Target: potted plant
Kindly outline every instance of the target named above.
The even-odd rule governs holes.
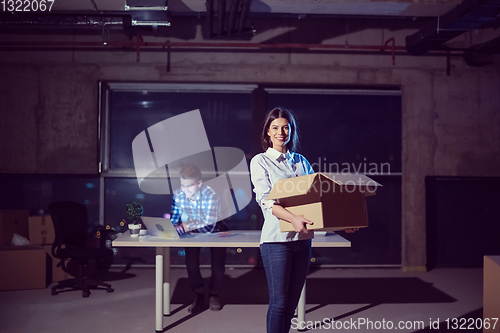
[[[141,225],[136,222],[139,217],[144,215],[143,214],[143,209],[142,205],[136,202],[129,202],[126,206],[126,216],[134,223],[130,223],[129,222],[128,227],[130,231],[131,237],[138,237],[140,232],[141,226]]]

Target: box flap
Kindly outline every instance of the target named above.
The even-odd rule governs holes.
[[[360,189],[360,191],[364,193],[366,197],[372,196],[376,194],[377,187],[384,186],[363,174],[353,174],[331,173],[326,174],[326,175],[342,186],[350,187],[352,188],[356,187]]]
[[[304,195],[308,193],[309,189],[319,174],[315,172],[315,174],[306,175],[298,177],[282,179],[277,181],[268,195],[266,200],[273,200],[291,197],[300,195]]]
[[[382,185],[370,178],[363,174],[352,174],[332,173],[325,173],[324,175],[328,177],[337,183],[341,185],[346,185],[366,186],[377,187]]]
[[[376,188],[382,185],[363,174],[321,173],[313,173],[315,174],[306,175],[298,177],[282,179],[277,181],[268,195],[267,200],[272,200],[282,199],[300,196],[306,196],[315,190],[318,192],[318,188],[322,187],[325,181],[330,182],[330,181],[340,186],[353,186],[357,187],[368,196],[375,195]],[[314,184],[316,182],[319,184]]]

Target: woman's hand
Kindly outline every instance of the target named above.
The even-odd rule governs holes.
[[[359,230],[359,228],[349,228],[345,229],[345,232],[348,233],[354,233],[354,232]]]
[[[294,215],[290,222],[296,232],[307,234],[308,230],[306,226],[307,224],[311,225],[315,224],[313,222],[303,217],[293,214]]]
[[[296,215],[287,210],[278,204],[274,204],[272,207],[272,214],[280,219],[290,222],[296,232],[301,232],[307,234],[309,229],[306,228],[306,224],[313,225],[313,222],[301,216]]]

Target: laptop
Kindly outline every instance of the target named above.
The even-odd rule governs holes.
[[[170,219],[167,218],[149,217],[142,216],[141,218],[148,231],[151,236],[154,236],[171,239],[179,239],[180,237],[177,232]]]

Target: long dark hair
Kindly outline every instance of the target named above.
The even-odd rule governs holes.
[[[289,124],[289,135],[288,133],[290,139],[287,145],[287,149],[294,152],[298,151],[299,147],[299,140],[297,124],[295,118],[295,117],[291,111],[287,109],[279,107],[276,107],[269,112],[265,120],[261,138],[262,146],[265,152],[269,147],[272,147],[272,143],[267,133],[269,129],[270,125],[275,119],[279,118],[283,118],[287,120]]]

